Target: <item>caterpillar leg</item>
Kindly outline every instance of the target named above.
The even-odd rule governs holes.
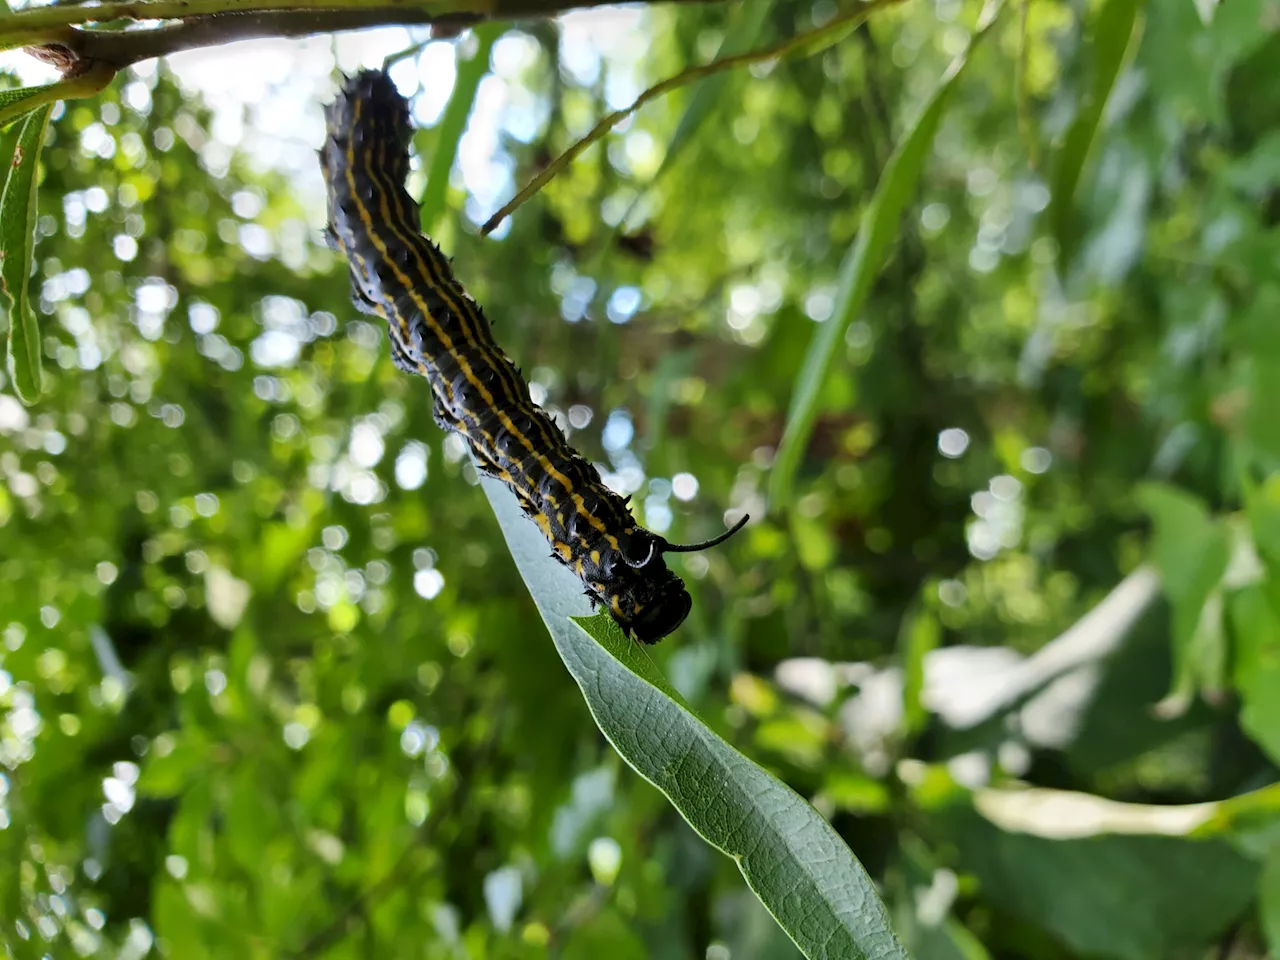
[[[478,469],[487,476],[505,480],[504,473],[484,445],[473,442],[469,434],[467,424],[455,416],[438,395],[434,397],[432,410],[435,421],[445,431],[457,433],[466,440],[474,456],[474,461]]]
[[[355,280],[353,275],[351,302],[358,312],[366,315],[377,316],[385,319],[385,311],[376,303],[367,296]]]
[[[500,467],[482,455],[479,451],[475,451],[477,454],[474,461],[481,472],[488,476],[499,479],[503,479],[503,472]]]
[[[441,429],[451,432],[460,432],[465,438],[465,431],[461,422],[454,417],[440,398],[436,397],[433,403],[432,410],[434,420]]]
[[[389,333],[391,359],[396,368],[408,374],[421,375],[422,372],[399,343],[394,333]],[[357,296],[353,296],[353,302],[358,300]],[[438,413],[435,420],[440,423]],[[379,311],[378,315],[384,315]]]

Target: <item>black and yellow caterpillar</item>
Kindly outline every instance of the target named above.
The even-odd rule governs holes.
[[[634,523],[625,500],[604,485],[597,470],[568,444],[561,432],[544,411],[531,401],[527,382],[495,342],[483,311],[463,290],[437,246],[418,231],[419,209],[403,185],[409,169],[408,147],[412,132],[407,105],[384,72],[366,71],[348,80],[327,111],[327,138],[320,156],[327,186],[331,241],[349,260],[354,302],[358,310],[387,320],[393,361],[400,370],[427,378],[433,394],[434,418],[443,429],[458,432],[468,443],[479,469],[505,483],[551,544],[554,556],[581,577],[594,604],[602,604],[630,637],[651,644],[674,631],[688,615],[692,602],[683,582],[667,568],[663,553],[701,550],[726,540],[746,522],[746,517],[723,535],[700,544],[676,545]]]

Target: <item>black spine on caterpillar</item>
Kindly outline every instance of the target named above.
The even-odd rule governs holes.
[[[412,135],[408,107],[385,73],[366,71],[348,80],[327,113],[328,135],[320,156],[327,187],[331,240],[349,261],[354,303],[361,311],[387,320],[393,361],[399,369],[425,377],[432,389],[436,423],[463,436],[481,470],[508,486],[551,544],[554,556],[581,577],[593,602],[603,605],[629,636],[650,644],[673,632],[687,616],[692,604],[683,582],[668,569],[662,554],[702,549],[723,541],[745,523],[746,517],[722,536],[702,544],[676,545],[634,523],[624,499],[605,486],[594,466],[577,454],[548,415],[530,399],[528,384],[494,341],[488,320],[455,279],[447,259],[419,229],[419,208],[403,187],[409,170],[408,146]]]

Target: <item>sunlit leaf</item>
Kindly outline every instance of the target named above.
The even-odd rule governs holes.
[[[1234,657],[1234,680],[1242,701],[1240,722],[1245,731],[1274,759],[1280,758],[1280,698],[1276,695],[1280,687],[1280,610],[1275,589],[1254,584],[1240,591],[1233,597],[1230,607],[1235,640]]]
[[[692,140],[702,122],[716,106],[730,78],[729,73],[717,73],[695,84],[684,112],[669,143],[661,165],[653,179],[654,183],[671,167]],[[742,53],[758,45],[761,39],[765,24],[774,5],[773,0],[743,0],[729,25],[722,42],[716,53],[716,58]]]
[[[899,637],[899,647],[904,669],[904,730],[908,735],[922,729],[927,717],[927,709],[922,701],[925,678],[925,661],[929,653],[937,648],[941,641],[941,627],[932,611],[920,609],[914,611],[904,618]]]
[[[1272,955],[1280,954],[1280,849],[1275,849],[1266,860],[1258,884],[1259,901],[1258,906],[1260,922],[1267,939]]]
[[[1210,516],[1205,506],[1192,495],[1168,486],[1148,484],[1138,488],[1138,502],[1152,518],[1155,529],[1151,550],[1153,563],[1160,572],[1163,589],[1173,609],[1175,675],[1168,705],[1173,712],[1181,708],[1200,685],[1213,680],[1222,657],[1221,598],[1214,595],[1230,560],[1231,535],[1227,527]]]
[[[1064,259],[1069,259],[1075,242],[1071,219],[1075,194],[1086,162],[1096,138],[1106,104],[1123,65],[1136,45],[1140,32],[1136,27],[1143,0],[1107,0],[1098,12],[1093,28],[1093,43],[1089,48],[1093,58],[1092,85],[1052,162],[1051,197],[1048,215],[1051,229]]]
[[[0,267],[0,283],[8,306],[9,332],[7,361],[9,372],[19,397],[30,404],[42,394],[39,325],[28,300],[28,282],[31,270],[36,212],[37,170],[40,150],[52,107],[46,106],[27,116],[16,128],[12,137],[6,137],[0,150],[0,161],[5,162],[8,170],[3,197],[0,201],[0,251],[4,255]]]
[[[46,86],[36,86],[4,90],[0,90],[0,127],[4,127],[25,116],[42,105],[48,102],[47,94],[51,88]]]
[[[491,48],[506,28],[493,24],[482,24],[473,29],[478,44],[474,55],[469,59],[458,63],[454,87],[447,106],[434,135],[426,184],[421,201],[420,221],[424,233],[431,234],[440,215],[444,209],[450,173],[481,81],[489,73]],[[417,138],[420,146],[424,141],[424,135],[420,133]]]
[[[769,487],[770,510],[782,509],[790,504],[795,475],[809,441],[824,386],[837,356],[843,349],[846,330],[863,310],[874,280],[884,264],[897,232],[902,212],[913,195],[938,128],[973,50],[994,24],[998,8],[990,8],[966,51],[954,60],[914,125],[890,158],[863,219],[856,239],[842,266],[834,312],[815,333],[794,386],[784,435],[775,459]]]

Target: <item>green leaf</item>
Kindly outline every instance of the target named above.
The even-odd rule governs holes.
[[[773,467],[769,490],[770,509],[781,509],[791,502],[795,474],[808,443],[824,386],[838,353],[843,349],[846,330],[862,311],[874,281],[884,263],[897,232],[902,212],[914,192],[938,128],[970,56],[997,18],[993,14],[981,25],[971,39],[968,49],[953,61],[914,126],[889,159],[863,220],[854,244],[842,265],[834,313],[815,333],[796,382],[783,437]]]
[[[575,927],[570,931],[562,953],[564,960],[595,960],[606,955],[613,960],[644,960],[648,955],[644,943],[625,920],[614,910],[607,908]]]
[[[1155,836],[1105,836],[1076,840],[1057,840],[1004,831],[969,813],[946,816],[943,826],[959,850],[962,869],[977,876],[985,902],[1047,930],[1071,949],[1072,955],[1129,960],[1152,960],[1173,956],[1180,950],[1196,956],[1195,948],[1207,944],[1250,905],[1259,869],[1224,841]]]
[[[1255,485],[1245,475],[1241,480],[1241,484],[1246,513],[1257,549],[1268,564],[1274,567],[1280,567],[1280,474],[1276,474],[1260,487]]]
[[[100,61],[95,61],[91,66],[74,76],[51,84],[37,86],[0,90],[0,128],[4,128],[44,106],[52,107],[58,100],[81,99],[93,96],[102,91],[114,78],[117,68]]]
[[[1258,448],[1273,456],[1280,455],[1280,418],[1275,417],[1275,411],[1280,408],[1280,356],[1255,355],[1252,359],[1250,402],[1242,418],[1245,433]]]
[[[890,929],[888,915],[869,876],[830,824],[797,794],[714,734],[664,681],[645,652],[629,640],[606,614],[588,617],[580,581],[550,557],[545,539],[519,510],[514,497],[494,480],[482,481],[512,553],[566,666],[580,687],[596,723],[621,756],[647,780],[659,788],[701,837],[734,859],[753,891],[808,957],[891,960],[908,956]]]
[[[33,403],[42,395],[39,325],[28,300],[28,286],[33,252],[38,160],[51,110],[49,105],[29,115],[18,124],[13,137],[0,140],[0,162],[5,162],[8,172],[0,207],[0,286],[8,303],[9,332],[7,364],[16,392],[24,402]]]
[[[458,63],[454,88],[442,118],[435,131],[434,144],[421,203],[420,221],[423,232],[430,235],[440,215],[444,209],[450,174],[480,83],[490,70],[490,53],[495,42],[505,31],[505,27],[488,23],[475,26],[474,33],[479,46],[471,59]],[[426,130],[418,134],[419,150],[423,147]]]
[[[52,87],[43,86],[25,87],[0,91],[0,127],[5,126],[25,116],[32,111],[49,102],[48,92]]]
[[[1161,576],[1164,593],[1172,607],[1175,669],[1169,704],[1172,708],[1187,702],[1201,684],[1215,685],[1219,680],[1224,657],[1221,630],[1221,598],[1218,588],[1230,560],[1231,534],[1226,525],[1213,519],[1204,504],[1188,493],[1165,485],[1144,483],[1135,494],[1140,507],[1152,517],[1155,529],[1150,556]]]
[[[1083,169],[1095,140],[1107,102],[1119,74],[1131,51],[1136,49],[1140,30],[1135,29],[1143,0],[1106,0],[1097,16],[1093,31],[1093,80],[1091,90],[1080,107],[1053,161],[1051,179],[1051,199],[1048,213],[1050,228],[1059,246],[1060,255],[1064,261],[1069,260],[1075,244],[1072,218],[1073,202]]]
[[[1248,308],[1242,312],[1240,324],[1240,347],[1249,359],[1249,401],[1242,418],[1245,435],[1261,450],[1272,456],[1280,455],[1280,418],[1275,417],[1275,411],[1280,408],[1280,330],[1275,322],[1276,313],[1280,306],[1280,287],[1268,282],[1259,286]]]
[[[192,960],[201,960],[212,955],[210,951],[210,929],[211,924],[194,909],[178,884],[166,878],[157,878],[152,895],[152,916],[156,931],[176,954]]]
[[[646,399],[646,420],[649,426],[646,437],[649,449],[662,449],[666,426],[677,395],[677,384],[695,371],[699,353],[696,349],[676,348],[667,351],[659,358],[652,370],[652,386]]]
[[[900,862],[901,878],[893,907],[895,924],[917,960],[991,960],[991,955],[979,940],[950,914],[954,898],[946,896],[945,885],[955,877],[920,839],[905,831],[900,837]]]
[[[1232,625],[1234,629],[1234,683],[1242,702],[1240,724],[1253,740],[1274,760],[1280,760],[1280,697],[1275,696],[1280,687],[1280,614],[1275,605],[1274,591],[1269,592],[1263,585],[1253,584],[1233,595],[1230,607]]]
[[[721,97],[730,78],[730,72],[719,72],[711,75],[693,85],[693,92],[669,143],[661,164],[653,176],[637,195],[618,222],[618,230],[625,228],[633,212],[645,195],[674,164],[694,138],[701,124],[713,110]],[[774,5],[774,0],[743,0],[730,24],[712,61],[748,52],[757,46],[766,21]]]
[[[1258,887],[1258,907],[1259,917],[1272,956],[1280,955],[1280,849],[1275,849],[1266,860],[1259,878]]]
[[[916,927],[915,939],[912,946],[918,960],[991,960],[991,955],[978,938],[953,917],[949,916],[936,926],[920,924]]]
[[[1122,769],[1136,757],[1161,757],[1211,720],[1209,706],[1197,702],[1177,718],[1161,718],[1150,707],[1168,693],[1174,672],[1173,649],[1169,641],[1172,613],[1167,603],[1153,604],[1134,624],[1125,641],[1096,664],[1102,674],[1065,757],[1068,767],[1080,778],[1097,777],[1101,771]],[[1178,789],[1166,784],[1180,773],[1166,765],[1168,779],[1161,781],[1162,789]],[[1155,594],[1159,591],[1159,575],[1153,576]],[[1191,766],[1186,776],[1198,775]]]
[[[669,143],[661,165],[650,182],[650,187],[670,168],[688,145],[702,122],[713,110],[730,78],[728,71],[709,76],[695,85],[685,110]],[[766,19],[773,8],[773,0],[743,0],[713,60],[742,53],[758,45]]]
[[[789,519],[798,559],[805,569],[816,572],[824,570],[831,566],[837,555],[838,546],[836,538],[828,524],[817,518],[803,516],[796,512]]]
[[[1225,96],[1227,115],[1236,147],[1243,153],[1276,129],[1280,121],[1280,78],[1275,68],[1276,59],[1280,54],[1280,32],[1271,32],[1260,46],[1232,68],[1225,84]]]
[[[927,710],[922,699],[925,677],[924,663],[928,654],[939,646],[941,641],[941,626],[932,612],[924,609],[915,609],[904,618],[899,639],[899,645],[904,673],[904,702],[903,733],[908,736],[922,729],[927,719]]]
[[[1259,201],[1265,198],[1276,182],[1280,181],[1280,127],[1264,134],[1256,145],[1245,155],[1231,162],[1225,172],[1226,181],[1236,189]]]
[[[148,797],[163,798],[178,796],[192,777],[196,774],[207,771],[210,760],[209,745],[196,733],[188,733],[166,752],[153,750],[149,753],[137,785],[139,795]]]

